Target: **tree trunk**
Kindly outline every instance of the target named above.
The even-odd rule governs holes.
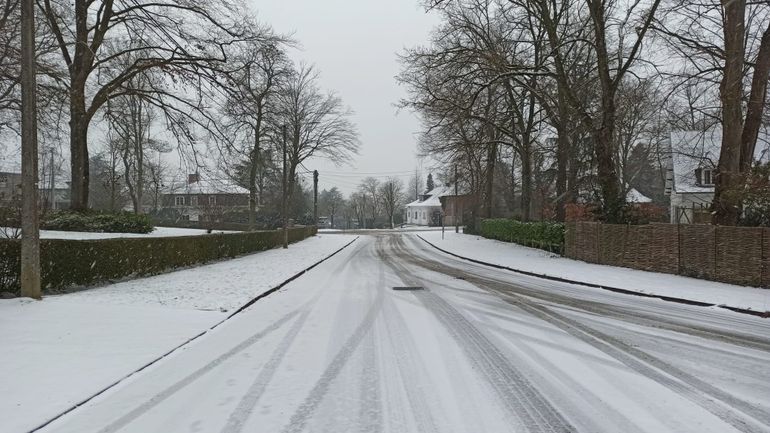
[[[531,145],[525,136],[525,140],[522,142],[521,163],[521,217],[522,221],[529,221],[531,217],[532,205],[532,162]]]
[[[257,174],[258,154],[259,152],[257,143],[255,148],[252,152],[250,159],[249,182],[249,213],[248,218],[249,230],[255,230],[256,228],[257,195]]]
[[[570,155],[570,142],[567,130],[566,121],[568,114],[568,110],[566,98],[563,87],[557,82],[558,90],[558,106],[557,147],[556,153],[557,163],[556,190],[556,220],[560,222],[564,222],[566,218],[566,206],[568,198],[567,180],[568,174],[567,175],[568,162]]]
[[[622,212],[625,201],[621,189],[613,157],[613,131],[611,126],[607,125],[594,132],[594,145],[597,167],[598,181],[602,196],[603,202],[603,211],[605,222],[610,223],[622,223]]]
[[[147,120],[147,124],[145,124],[144,111],[144,106],[142,100],[137,100],[138,109],[137,135],[135,143],[135,153],[136,165],[135,169],[136,175],[136,190],[135,213],[139,214],[143,213],[142,205],[143,203],[144,181],[144,145],[149,142],[149,117]]]
[[[81,211],[88,209],[89,187],[89,167],[87,143],[87,136],[89,120],[85,110],[85,100],[83,92],[73,90],[70,95],[70,141],[71,163],[71,189],[70,206],[72,210]]]
[[[723,76],[720,86],[720,97],[722,105],[722,144],[717,172],[713,208],[713,223],[723,225],[737,225],[741,210],[741,201],[739,195],[741,147],[743,128],[742,96],[743,84],[745,17],[746,0],[723,0],[724,14],[724,24],[725,62]]]
[[[488,144],[487,164],[487,168],[485,188],[484,201],[485,216],[488,218],[492,218],[493,214],[493,189],[495,165],[496,164],[498,145],[496,144]]]
[[[131,178],[131,159],[130,150],[131,148],[128,142],[130,139],[130,137],[125,137],[126,142],[122,152],[122,158],[124,169],[125,181],[131,198],[134,211],[135,215],[139,213],[139,204],[135,190],[134,184]]]
[[[762,125],[762,120],[766,103],[768,83],[770,76],[770,22],[762,37],[759,50],[755,64],[747,110],[744,128],[742,135],[741,162],[741,171],[744,173],[749,173],[752,167],[755,149],[759,131]]]

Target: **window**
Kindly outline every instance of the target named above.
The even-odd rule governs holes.
[[[8,176],[6,175],[0,175],[0,188],[7,188],[8,184]]]
[[[695,171],[696,183],[700,186],[714,186],[715,170],[711,168],[697,168]]]
[[[190,199],[190,205],[193,206],[197,206],[198,204],[198,196],[191,196]]]
[[[184,206],[185,204],[185,197],[183,196],[176,196],[175,199],[175,205],[178,206]]]
[[[214,206],[212,205],[216,205],[217,200],[215,195],[212,195],[208,197],[208,204]]]

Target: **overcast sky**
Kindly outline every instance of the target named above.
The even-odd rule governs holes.
[[[327,161],[315,160],[305,164],[309,170],[318,169],[320,173],[319,189],[337,186],[347,194],[354,189],[360,179],[371,174],[382,179],[392,174],[407,182],[416,165],[416,134],[419,130],[419,121],[412,113],[402,110],[398,113],[395,105],[404,93],[394,79],[400,68],[395,54],[406,48],[426,43],[430,30],[439,22],[435,14],[426,14],[415,0],[250,0],[260,20],[271,25],[280,33],[292,33],[301,44],[301,49],[293,54],[294,59],[316,64],[321,74],[321,85],[326,89],[335,90],[355,112],[353,119],[358,126],[362,145],[358,156],[353,159],[350,166],[336,167]]]

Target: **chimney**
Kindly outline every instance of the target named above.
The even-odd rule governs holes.
[[[188,179],[187,183],[190,184],[196,183],[200,181],[199,173],[195,172],[197,173],[188,174]]]

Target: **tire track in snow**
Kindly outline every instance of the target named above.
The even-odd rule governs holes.
[[[237,406],[228,419],[226,424],[222,431],[224,433],[238,433],[242,431],[260,398],[271,381],[275,373],[306,321],[311,311],[307,310],[300,315],[287,334],[274,351],[271,357],[262,369]]]
[[[377,328],[375,325],[367,335],[364,347],[362,357],[359,407],[359,431],[369,433],[379,433],[383,430],[382,407],[379,373],[379,368],[377,356],[377,342],[378,340],[376,332]],[[385,285],[384,266],[380,262],[378,276],[378,283],[375,287],[375,290],[382,290]]]
[[[705,409],[740,431],[747,433],[757,433],[757,426],[747,423],[745,417],[737,416],[735,411],[741,412],[765,427],[761,430],[770,431],[770,414],[753,405],[729,394],[657,358],[608,335],[595,330],[557,313],[545,307],[529,303],[515,298],[516,305],[533,315],[551,323],[579,339],[620,361],[636,372],[645,376],[672,390]],[[518,298],[514,295],[500,294],[504,296]]]
[[[515,287],[516,293],[540,300],[574,308],[586,312],[615,318],[622,321],[655,328],[659,328],[680,333],[770,352],[770,340],[754,335],[745,335],[705,326],[678,322],[670,318],[673,305],[661,306],[655,309],[655,314],[645,313],[632,308],[627,308],[589,299],[578,299],[564,294],[556,293],[551,289],[554,285],[567,284],[540,280],[535,277],[524,277],[516,275],[522,282],[518,284],[499,280],[492,277],[484,277],[484,279],[507,285],[511,288]],[[433,260],[407,252],[412,262],[422,267],[452,276],[467,273],[469,268],[488,270],[481,265],[470,265],[464,261],[443,255],[432,249],[425,249],[423,245],[410,238],[409,242],[423,253],[444,260],[449,259],[463,264],[461,269],[454,269]],[[687,314],[697,315],[707,320],[711,317],[709,310],[688,309]],[[754,317],[730,317],[731,322],[757,324]],[[528,287],[523,286],[523,281],[527,282]],[[655,303],[648,306],[655,307]]]
[[[363,320],[350,336],[325,370],[308,395],[291,417],[289,423],[281,431],[285,433],[297,433],[303,431],[307,423],[328,392],[331,385],[359,346],[366,335],[370,332],[376,318],[382,310],[383,298],[382,290],[378,290],[375,300]]]
[[[100,430],[99,433],[113,433],[118,431],[146,413],[167,399],[188,386],[223,363],[251,346],[266,336],[277,330],[299,314],[301,309],[298,309],[283,316],[261,331],[254,334],[237,345],[197,370],[158,393],[145,402]]]
[[[492,342],[458,311],[442,298],[428,290],[413,292],[427,309],[433,313],[447,330],[496,393],[501,403],[513,421],[528,432],[572,432],[576,430],[537,389],[531,382],[516,369]],[[420,279],[383,252],[383,257],[407,284],[420,285]],[[400,237],[395,239],[394,249],[400,251],[403,247]]]
[[[623,363],[633,370],[680,394],[744,433],[755,433],[759,425],[749,425],[744,417],[737,415],[736,411],[754,419],[754,423],[762,425],[761,430],[770,431],[770,414],[760,408],[723,391],[649,354],[631,346],[615,338],[575,321],[529,299],[529,291],[517,285],[483,277],[472,273],[465,273],[464,277],[468,282],[497,294],[507,301],[534,316],[554,325],[568,333]],[[437,262],[428,262],[410,252],[404,247],[400,251],[411,263],[432,271],[452,276],[458,271]],[[570,299],[568,305],[580,304],[580,300]],[[535,299],[543,299],[541,294]],[[523,290],[526,295],[520,295]]]
[[[437,433],[441,431],[438,427],[432,413],[431,407],[423,389],[430,389],[430,387],[422,386],[423,378],[427,376],[423,372],[424,366],[414,357],[417,352],[414,341],[405,326],[403,319],[392,302],[388,302],[386,309],[385,320],[390,346],[394,353],[398,373],[401,379],[403,389],[406,394],[411,413],[420,433]]]

